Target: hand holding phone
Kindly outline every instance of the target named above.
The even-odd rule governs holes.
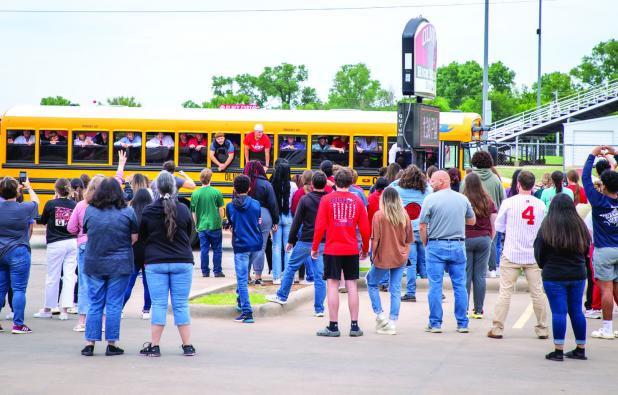
[[[25,171],[20,171],[19,176],[19,184],[24,185],[27,180],[27,172]]]

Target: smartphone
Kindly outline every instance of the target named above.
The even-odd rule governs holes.
[[[27,178],[27,172],[25,171],[20,171],[19,176],[19,182],[20,184],[24,184],[26,182]]]

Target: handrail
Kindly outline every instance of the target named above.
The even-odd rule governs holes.
[[[572,113],[589,107],[609,98],[614,99],[618,98],[618,79],[599,86],[567,96],[560,100],[547,103],[537,109],[531,109],[496,122],[491,125],[488,137],[491,139],[506,137],[513,134],[568,115]]]

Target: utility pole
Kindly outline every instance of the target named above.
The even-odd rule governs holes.
[[[488,113],[488,51],[488,24],[489,4],[489,0],[485,0],[484,42],[484,62],[483,75],[482,98],[482,113],[483,123],[487,124],[491,117]]]
[[[538,61],[537,82],[537,109],[541,108],[541,33],[542,11],[542,0],[539,0],[539,11],[538,15],[539,17],[537,33],[538,37]]]

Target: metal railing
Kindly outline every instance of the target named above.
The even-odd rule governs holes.
[[[538,142],[526,143],[512,142],[496,143],[496,166],[512,166],[519,167],[534,166],[538,167],[549,166],[558,166],[564,169],[571,168],[582,168],[589,154],[595,146],[595,144],[584,144],[544,143]]]
[[[605,84],[565,97],[560,100],[547,103],[537,109],[528,110],[504,119],[492,124],[488,133],[488,139],[500,142],[531,132],[548,124],[557,122],[593,108],[599,107],[609,102],[618,101],[618,79]]]

